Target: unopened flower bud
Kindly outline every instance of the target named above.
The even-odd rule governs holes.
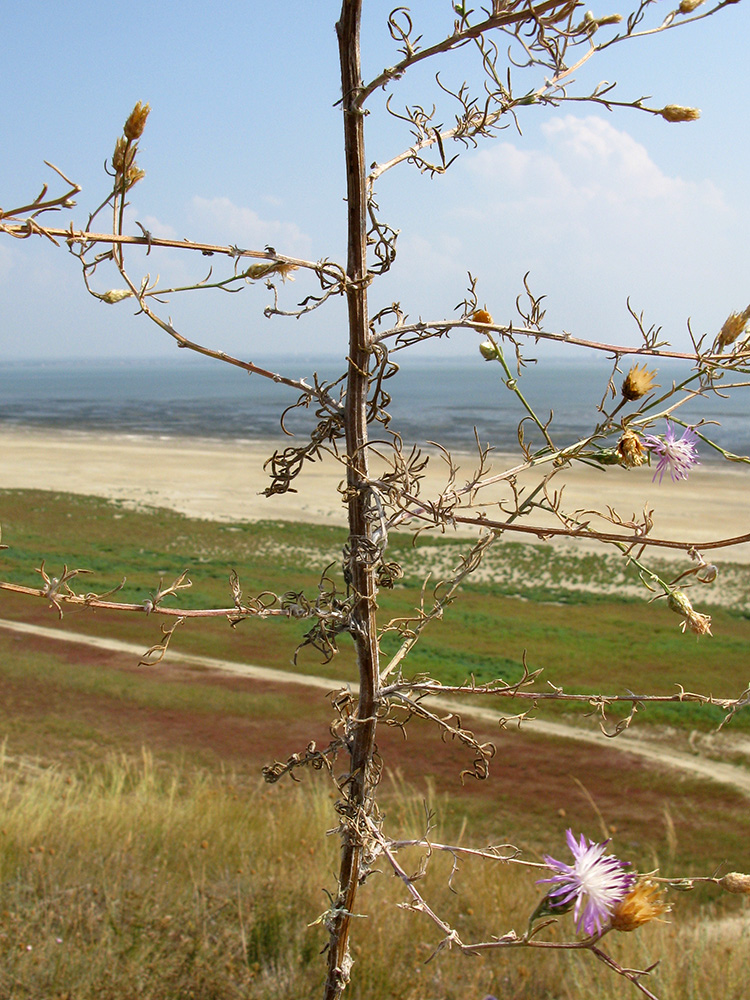
[[[144,106],[139,100],[125,123],[123,130],[124,135],[129,141],[134,141],[141,137],[143,133],[148,115],[150,111],[150,106],[147,102]]]
[[[133,292],[127,289],[111,289],[98,297],[107,304],[114,304],[133,296]]]
[[[654,382],[657,372],[649,372],[644,364],[641,368],[637,364],[632,366],[622,384],[622,395],[626,401],[633,401],[641,398],[649,392],[654,387],[660,387]]]
[[[485,309],[481,309],[476,311],[471,315],[470,319],[474,322],[483,324],[492,325],[494,321],[490,313]]]
[[[500,352],[497,346],[490,341],[484,341],[479,346],[480,352],[485,361],[489,361],[498,360],[500,357]]]
[[[673,123],[692,121],[697,120],[700,116],[700,110],[695,108],[685,107],[678,105],[667,105],[657,113],[668,122]]]
[[[681,0],[678,9],[678,13],[683,14],[687,14],[691,13],[705,1],[703,0]]]
[[[739,894],[750,894],[750,875],[736,872],[732,872],[727,874],[718,880],[718,885],[728,892]]]

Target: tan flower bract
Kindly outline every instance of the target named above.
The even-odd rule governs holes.
[[[250,280],[258,280],[263,277],[275,274],[279,274],[285,282],[288,278],[293,281],[292,273],[297,269],[297,265],[291,263],[279,261],[265,263],[260,263],[249,266],[244,273],[245,277]]]
[[[611,923],[613,929],[623,932],[630,932],[655,919],[660,920],[662,915],[670,910],[670,906],[664,901],[663,891],[657,884],[647,881],[641,881],[614,907]]]
[[[654,381],[657,375],[657,371],[648,371],[645,365],[641,366],[634,364],[628,372],[622,384],[621,390],[623,398],[628,401],[634,401],[641,398],[649,392],[655,387],[660,386]]]
[[[112,157],[112,165],[114,170],[117,175],[121,176],[127,173],[134,165],[136,151],[135,147],[129,146],[127,140],[122,137],[118,137]]]
[[[699,109],[695,108],[685,107],[678,105],[667,105],[657,113],[668,122],[675,123],[693,121],[699,119],[701,113]]]
[[[719,351],[735,342],[744,332],[750,319],[750,305],[743,313],[733,312],[727,317],[717,338],[717,348]]]
[[[126,189],[129,190],[145,176],[145,171],[139,168],[135,164],[128,169],[125,180],[126,180]]]
[[[125,123],[123,133],[127,140],[134,141],[141,137],[145,127],[146,121],[151,109],[147,102],[144,106],[139,100]]]

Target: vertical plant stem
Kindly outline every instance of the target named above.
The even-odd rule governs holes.
[[[324,1000],[337,1000],[348,984],[351,961],[349,950],[350,923],[362,870],[362,837],[366,829],[360,817],[371,810],[374,785],[373,760],[375,746],[377,677],[379,672],[376,621],[376,588],[374,568],[370,559],[371,530],[367,517],[368,494],[367,490],[368,458],[367,400],[369,388],[370,340],[367,300],[368,279],[366,253],[367,205],[363,113],[356,103],[361,88],[360,49],[361,0],[343,0],[340,20],[336,25],[340,57],[347,185],[348,233],[347,290],[349,332],[349,362],[345,410],[346,432],[349,532],[347,556],[352,591],[356,596],[349,627],[356,647],[360,686],[357,712],[349,735],[350,771],[342,786],[344,801],[340,804],[342,844],[338,891],[328,922],[329,935],[328,971]]]

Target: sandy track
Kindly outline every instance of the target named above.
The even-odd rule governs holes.
[[[605,747],[640,757],[664,768],[674,768],[686,773],[728,786],[750,797],[750,771],[741,767],[679,752],[651,741],[647,741],[628,731],[613,741],[594,729],[585,729],[555,722],[536,720],[527,724],[535,733]],[[316,688],[329,692],[345,686],[340,680],[319,676],[302,675],[297,673],[186,653],[174,653],[172,658],[186,665],[278,684],[292,684]],[[140,659],[144,652],[142,646],[109,638],[95,637],[73,632],[0,619],[0,627],[9,631],[67,643],[80,644],[113,652],[125,653]],[[497,725],[498,713],[489,709],[444,698],[433,698],[430,705],[445,711],[460,711],[460,715]]]

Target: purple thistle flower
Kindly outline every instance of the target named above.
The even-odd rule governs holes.
[[[697,436],[691,426],[685,429],[681,438],[676,441],[674,426],[667,421],[667,428],[663,438],[647,434],[643,439],[645,445],[659,456],[659,461],[652,481],[656,481],[657,475],[661,484],[664,473],[669,470],[673,482],[686,479],[691,468],[699,463],[696,448]]]
[[[571,829],[566,831],[566,839],[574,858],[572,866],[546,855],[544,859],[547,865],[557,873],[550,878],[538,880],[539,883],[551,883],[556,886],[549,891],[547,898],[550,908],[563,907],[567,910],[574,904],[574,917],[578,932],[582,929],[588,935],[601,933],[603,925],[611,916],[614,907],[629,891],[635,880],[635,876],[625,871],[625,863],[614,856],[602,854],[608,842],[594,843],[581,834],[580,841],[576,841]]]

